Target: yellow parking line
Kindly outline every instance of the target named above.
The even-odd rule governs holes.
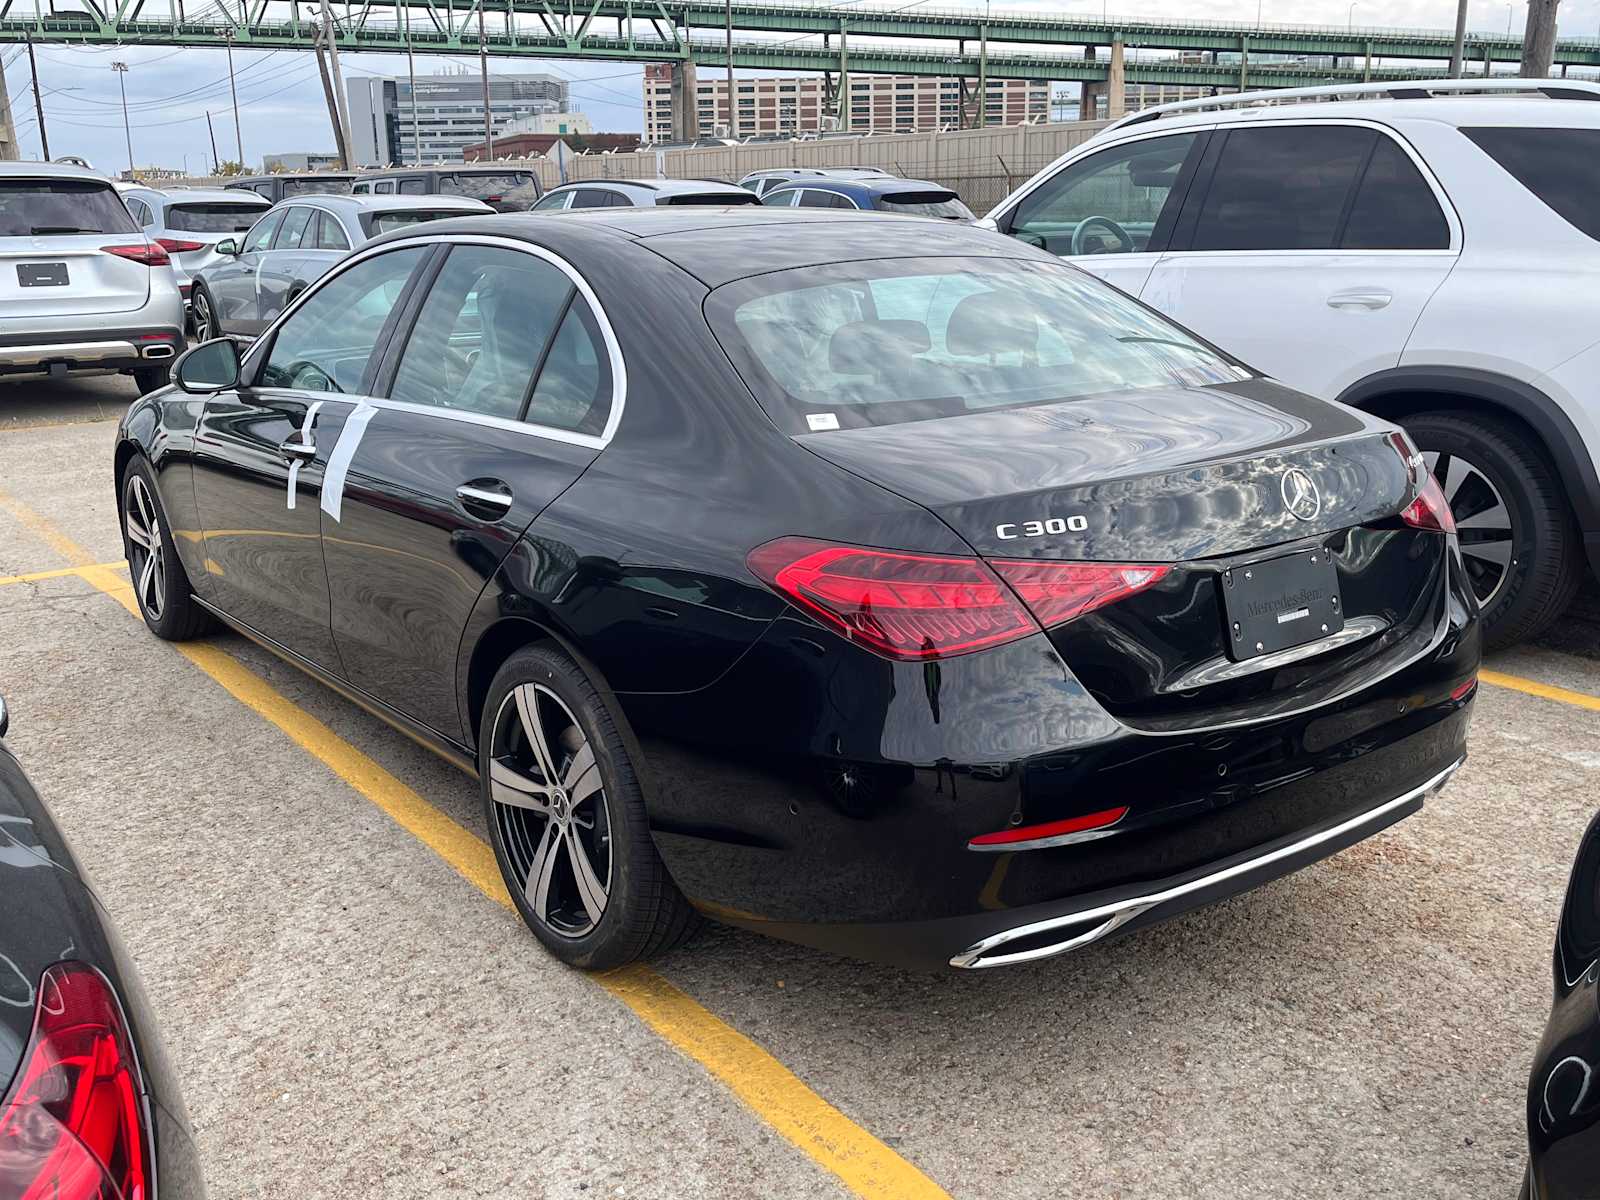
[[[817,1094],[776,1058],[651,969],[638,965],[591,977],[657,1033],[723,1083],[760,1118],[858,1196],[872,1200],[949,1200],[948,1194],[921,1171]],[[177,650],[246,706],[258,713],[427,846],[485,895],[507,909],[512,908],[491,848],[377,763],[225,652],[204,642],[175,645]],[[29,512],[28,529],[61,541],[84,561],[77,573],[137,616],[140,612],[130,583],[112,569],[89,561],[90,556],[42,517],[1,492],[0,499],[11,511]]]
[[[25,504],[0,490],[0,510],[4,510],[26,529],[48,545],[54,552],[76,568],[95,564],[95,557],[64,533],[49,519],[35,512]]]
[[[1480,669],[1479,676],[1480,681],[1504,688],[1594,711],[1600,711],[1600,697],[1513,675],[1486,669]]]
[[[0,577],[0,586],[32,582],[68,576],[80,575],[85,568],[80,566],[69,567]],[[114,569],[124,566],[121,562],[91,564],[97,568]]]

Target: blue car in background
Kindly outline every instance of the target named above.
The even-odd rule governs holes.
[[[760,202],[765,205],[868,210],[970,222],[975,216],[954,191],[928,181],[881,176],[853,179],[816,178],[800,181],[768,191]]]

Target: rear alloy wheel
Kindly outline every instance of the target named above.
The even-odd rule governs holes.
[[[197,343],[215,339],[220,336],[210,296],[202,286],[195,284],[191,294],[191,313]]]
[[[189,640],[206,631],[213,624],[208,613],[192,599],[189,582],[176,552],[148,462],[141,458],[132,459],[123,475],[122,512],[126,553],[134,594],[145,623],[158,637],[173,641]]]
[[[1511,423],[1478,414],[1431,412],[1404,418],[1404,425],[1442,488],[1455,519],[1466,573],[1482,612],[1486,648],[1505,648],[1534,636],[1554,622],[1568,606],[1583,576],[1577,531],[1556,472],[1539,447]]]
[[[606,969],[661,952],[680,942],[693,926],[693,911],[667,875],[649,834],[641,792],[628,753],[600,694],[567,656],[552,648],[536,647],[517,652],[501,669],[491,687],[480,732],[480,777],[488,827],[505,883],[523,919],[549,950],[565,962],[588,969]]]

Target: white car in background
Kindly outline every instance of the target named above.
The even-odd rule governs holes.
[[[166,384],[168,363],[184,348],[184,308],[167,250],[143,234],[108,177],[75,165],[20,162],[0,162],[0,376],[43,373],[55,377],[82,370],[117,370],[132,374],[142,393]]]
[[[1150,108],[1116,122],[1014,190],[985,220],[996,229],[1052,251],[1128,292],[1291,387],[1383,415],[1406,426],[1449,497],[1490,647],[1535,635],[1561,615],[1579,586],[1585,562],[1600,569],[1600,85],[1573,80],[1478,80],[1347,86],[1241,94]]]
[[[272,203],[254,192],[221,188],[197,189],[176,188],[168,190],[138,185],[120,189],[125,204],[148,236],[168,251],[187,312],[190,305],[193,275],[216,258],[215,247],[220,241],[246,233]]]

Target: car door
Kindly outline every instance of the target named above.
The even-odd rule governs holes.
[[[456,669],[460,638],[479,596],[522,532],[597,456],[620,405],[621,357],[585,286],[565,263],[533,250],[464,239],[456,241],[425,294],[412,305],[417,318],[394,339],[392,379],[349,464],[337,513],[324,516],[324,549],[332,596],[334,637],[352,683],[410,717],[457,741],[469,742],[457,706]]]
[[[256,328],[251,332],[260,333],[285,309],[291,288],[300,277],[299,269],[306,252],[302,243],[318,212],[309,205],[294,205],[287,208],[283,221],[269,249],[261,255],[256,275]]]
[[[1142,292],[1145,301],[1257,368],[1301,390],[1330,399],[1372,372],[1396,366],[1421,312],[1458,260],[1461,233],[1453,210],[1411,150],[1391,130],[1365,122],[1276,122],[1218,132],[1209,145],[1170,243]]]
[[[223,332],[253,335],[258,331],[256,312],[256,274],[283,222],[285,209],[273,209],[261,218],[244,237],[240,253],[230,256],[219,256],[215,264],[204,268],[202,278]]]
[[[407,247],[366,258],[326,282],[260,342],[246,360],[243,386],[207,398],[195,437],[194,494],[204,539],[209,596],[230,616],[318,666],[337,674],[340,668],[331,633],[327,577],[323,559],[319,506],[325,474],[346,426],[371,390],[375,354],[410,278],[427,253],[424,247]]]
[[[1209,133],[1205,128],[1137,137],[1070,162],[1057,173],[1037,183],[995,219],[998,228],[1005,233],[1056,254],[1137,297],[1165,247]]]

